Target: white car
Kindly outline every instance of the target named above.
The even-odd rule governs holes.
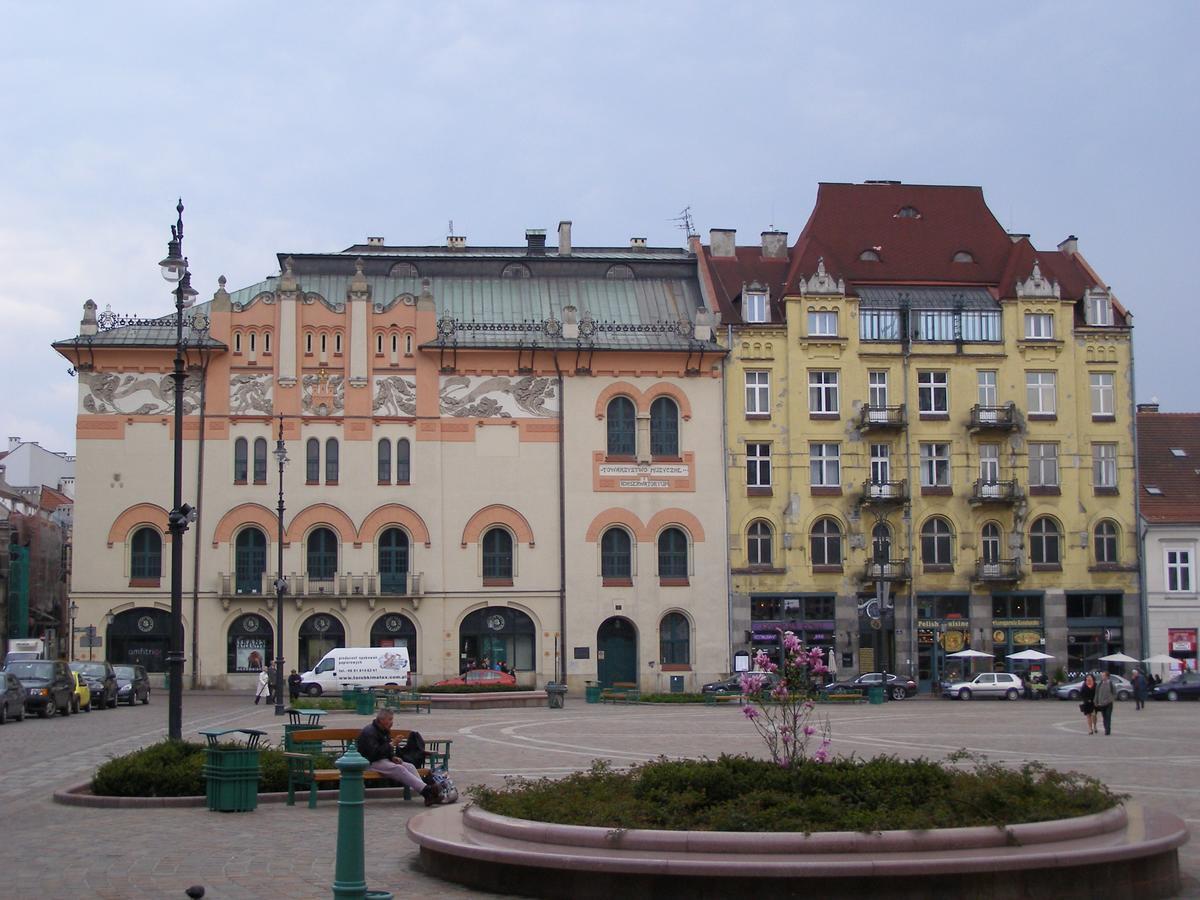
[[[1109,675],[1118,701],[1127,701],[1133,697],[1133,688],[1131,682],[1119,675]],[[1083,678],[1056,687],[1055,694],[1059,699],[1070,700],[1078,700],[1083,683]],[[1099,683],[1100,677],[1096,676],[1095,682]]]
[[[981,673],[971,680],[945,684],[942,690],[943,697],[965,700],[989,697],[1016,700],[1022,696],[1023,684],[1019,676],[1011,673]]]

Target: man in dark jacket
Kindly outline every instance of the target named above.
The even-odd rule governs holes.
[[[294,702],[299,698],[302,684],[302,678],[294,668],[286,681],[288,681],[290,699]]]
[[[437,800],[436,788],[426,785],[414,766],[397,758],[390,732],[394,716],[392,710],[384,708],[379,711],[374,720],[362,729],[356,741],[357,750],[370,764],[368,768],[381,774],[385,777],[420,793],[427,806],[432,806]]]

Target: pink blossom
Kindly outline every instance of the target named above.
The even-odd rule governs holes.
[[[756,719],[759,715],[758,709],[750,705],[746,705],[742,707],[743,713],[747,719],[752,720]]]
[[[804,725],[803,731],[806,736],[812,736],[815,732],[815,728],[810,725]]]
[[[762,675],[758,674],[743,674],[740,679],[741,690],[747,694],[757,694],[764,686],[766,682],[766,678]]]

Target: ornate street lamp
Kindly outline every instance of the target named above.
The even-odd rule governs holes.
[[[276,656],[275,715],[280,716],[285,713],[284,694],[285,677],[283,632],[284,624],[283,604],[287,586],[283,571],[284,522],[284,467],[289,461],[284,440],[284,420],[282,412],[279,417],[279,427],[277,444],[273,453],[278,464],[278,492],[277,578],[274,585],[276,593]]]
[[[69,660],[75,660],[75,623],[79,608],[76,602],[72,600],[68,608],[70,623],[70,647]]]

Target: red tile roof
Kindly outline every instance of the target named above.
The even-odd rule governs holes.
[[[1139,411],[1137,415],[1138,441],[1138,476],[1142,516],[1150,523],[1200,524],[1200,413],[1167,413]],[[1157,487],[1162,493],[1154,496],[1146,491],[1149,486]],[[1172,453],[1172,448],[1182,450],[1185,455],[1180,457]]]
[[[742,322],[739,300],[744,285],[757,283],[768,289],[771,302],[771,322],[783,322],[783,312],[780,303],[783,296],[788,264],[788,258],[763,257],[761,247],[753,246],[736,247],[735,257],[713,257],[708,248],[704,248],[704,258],[708,265],[723,322]]]
[[[73,505],[73,500],[63,493],[46,485],[42,485],[39,504],[41,509],[48,511],[52,511],[62,506],[66,506]]]

